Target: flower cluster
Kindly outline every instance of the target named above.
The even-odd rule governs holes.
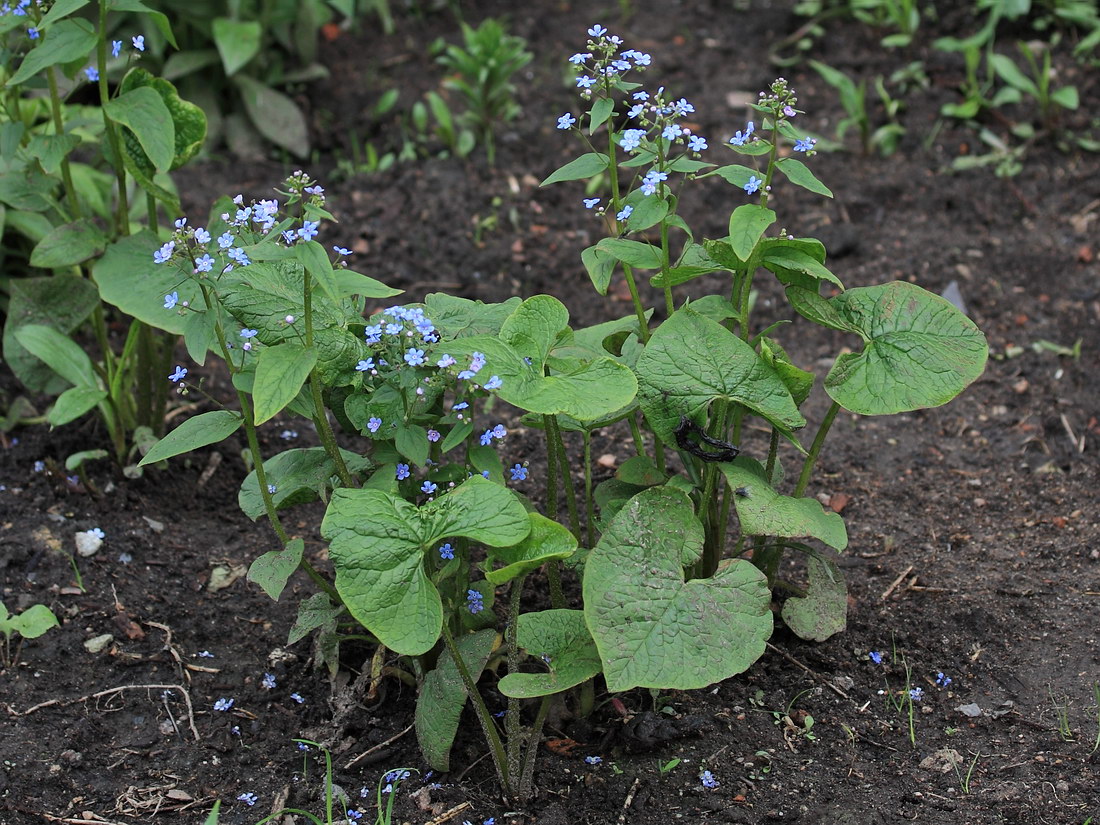
[[[480,592],[474,589],[468,589],[467,594],[467,605],[470,613],[475,615],[484,610],[484,597]]]
[[[703,787],[709,790],[717,789],[721,783],[715,778],[710,770],[704,770],[700,776],[700,780]]]

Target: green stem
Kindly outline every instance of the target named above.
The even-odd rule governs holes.
[[[548,518],[552,520],[557,520],[558,514],[558,497],[556,468],[558,464],[557,453],[557,443],[553,437],[552,429],[549,423],[550,416],[544,415],[544,434],[546,442],[547,463],[548,467],[546,486],[546,510]]]
[[[774,477],[775,467],[779,443],[779,432],[777,428],[773,426],[770,439],[768,456],[766,464],[766,481],[770,486]]]
[[[338,476],[345,487],[355,487],[354,482],[344,460],[330,425],[320,388],[319,372],[316,366],[311,372],[309,381],[311,394],[314,406],[314,414],[313,419],[323,446],[328,454],[333,459]],[[314,344],[314,337],[312,313],[312,289],[311,278],[308,271],[304,271],[303,283],[304,295],[305,337],[307,347],[312,348]]]
[[[635,280],[633,274],[633,268],[627,264],[623,264],[623,269],[624,275],[632,301],[638,321],[640,337],[643,343],[648,343],[650,336],[648,324]]]
[[[530,797],[534,779],[534,767],[542,732],[550,707],[552,696],[543,696],[534,723],[528,733],[528,740],[525,763],[520,781],[518,796],[520,801],[525,801]]]
[[[669,237],[667,220],[662,220],[660,225],[661,237],[661,261],[662,265],[661,272],[667,274],[670,267]],[[675,310],[673,295],[671,286],[665,286],[664,291],[667,314],[671,316]]]
[[[508,623],[505,630],[508,667],[509,673],[519,673],[520,655],[518,641],[518,623],[524,576],[520,576],[512,581],[509,597]],[[521,751],[523,739],[521,720],[521,705],[518,698],[509,697],[505,725],[507,736],[507,747],[508,769],[512,777],[521,777]]]
[[[129,210],[125,169],[122,159],[121,143],[117,124],[104,114],[104,122],[110,154],[110,160],[115,171],[118,194],[118,201],[116,213],[116,232],[123,236],[129,235]],[[110,92],[107,79],[107,44],[108,40],[107,27],[107,0],[99,0],[99,15],[97,57],[99,76],[98,86],[101,106],[105,106],[110,101]],[[154,233],[156,229],[155,224],[149,227]]]
[[[442,635],[446,646],[454,662],[473,705],[476,714],[490,748],[490,752],[504,793],[508,796],[512,796],[511,776],[508,769],[508,762],[504,747],[491,716],[459,651],[449,628],[444,624],[442,628]]]
[[[61,109],[61,103],[54,66],[49,66],[46,71],[50,95],[51,111],[55,134],[59,136],[64,135],[64,122]],[[72,179],[69,161],[67,155],[61,160],[61,169],[62,177],[70,212],[74,219],[82,218],[82,211]]]
[[[637,414],[631,414],[628,418],[630,428],[636,454],[639,456],[645,456],[645,446],[643,437],[637,421]]]
[[[576,496],[562,435],[555,416],[544,416],[544,421],[556,444],[556,450],[561,474],[571,530],[571,531],[579,543],[581,539],[578,510],[576,502]]]
[[[584,488],[586,519],[585,528],[587,545],[590,549],[594,544],[594,510],[591,457],[591,433],[588,429],[583,432],[584,466]]]
[[[719,522],[717,508],[714,503],[719,473],[717,462],[706,462],[704,470],[704,488],[700,504],[706,536],[702,568],[703,576],[710,576],[716,571],[724,546],[725,535],[718,532]],[[726,419],[730,402],[720,399],[716,404],[716,412],[710,428],[712,437],[721,438],[726,433]]]
[[[818,430],[802,468],[793,496],[800,497],[807,487],[813,469],[826,437],[841,407],[837,402],[833,401]]]

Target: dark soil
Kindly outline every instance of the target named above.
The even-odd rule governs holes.
[[[1096,263],[1100,168],[1096,156],[1058,150],[1050,139],[1036,140],[1018,177],[948,173],[952,157],[983,151],[974,131],[946,122],[924,143],[963,75],[961,61],[930,48],[933,38],[976,28],[963,14],[945,11],[906,53],[881,50],[877,33],[845,21],[831,23],[811,55],[866,80],[923,59],[931,88],[907,96],[901,150],[889,158],[845,152],[820,154],[812,164],[836,200],[780,190],[773,203],[789,230],[825,240],[833,269],[850,287],[908,278],[938,293],[955,280],[972,317],[988,336],[992,356],[985,377],[947,407],[884,419],[842,415],[811,490],[844,514],[852,541],[842,560],[850,589],[849,629],[819,645],[800,641],[778,626],[768,653],[746,673],[702,692],[619,695],[628,723],[599,686],[598,709],[587,726],[562,718],[548,727],[535,800],[519,812],[503,807],[472,716],[460,735],[449,776],[411,778],[397,793],[394,822],[649,825],[672,822],[933,823],[945,825],[1072,825],[1100,815],[1096,628],[1100,593],[1099,444],[1100,263]],[[21,647],[17,665],[0,670],[0,824],[200,822],[218,798],[224,823],[254,823],[284,804],[322,813],[320,755],[299,753],[294,737],[324,741],[334,755],[335,782],[355,796],[391,767],[423,768],[410,730],[414,694],[394,680],[368,701],[314,667],[309,642],[284,646],[298,600],[313,591],[303,578],[276,605],[241,577],[216,590],[274,544],[273,535],[238,512],[234,497],[245,470],[233,440],[131,481],[92,467],[102,497],[65,481],[64,457],[104,443],[104,433],[90,421],[58,431],[22,428],[0,450],[0,570],[3,602],[14,611],[45,602],[63,626]],[[712,152],[747,119],[741,101],[771,81],[767,48],[802,24],[785,3],[635,2],[631,19],[619,20],[619,4],[467,2],[468,19],[502,15],[536,55],[521,85],[522,118],[500,128],[497,166],[487,167],[483,155],[400,164],[381,175],[336,176],[351,129],[384,148],[397,146],[397,122],[373,123],[368,110],[387,88],[399,87],[404,108],[442,80],[425,47],[439,36],[457,39],[451,16],[402,17],[396,35],[345,34],[327,47],[333,81],[309,90],[321,160],[306,168],[329,185],[330,208],[342,221],[323,240],[355,248],[361,270],[407,290],[410,301],[440,289],[488,301],[549,291],[571,308],[575,327],[630,313],[623,291],[601,300],[591,289],[578,255],[598,234],[578,183],[539,189],[536,182],[579,151],[553,120],[576,104],[561,67],[597,20],[654,57],[653,76],[692,101]],[[189,212],[198,217],[220,193],[266,196],[288,169],[273,161],[211,159],[178,176]],[[836,95],[804,64],[782,70],[799,92],[807,127],[829,136],[842,115]],[[719,237],[740,192],[709,180],[686,195],[683,212],[699,236]],[[822,375],[846,339],[798,321],[778,333],[796,362]],[[1063,125],[1087,129],[1100,97],[1096,73],[1061,57],[1058,79],[1078,84],[1083,107]],[[83,592],[70,565],[74,532],[96,527],[108,537],[96,556],[78,561]],[[509,461],[539,460],[539,434],[516,431],[503,448]],[[323,566],[316,506],[289,524]],[[889,703],[907,680],[925,692],[910,720]],[[286,427],[298,429],[297,446],[317,441],[301,422],[278,421],[263,428],[273,451]],[[761,286],[759,322],[784,317],[776,289]],[[611,431],[594,448],[622,461],[630,447]],[[1031,348],[1039,340],[1070,346],[1082,339],[1079,359]],[[350,647],[345,664],[358,670],[371,651]],[[807,405],[813,422],[827,404],[820,392]],[[698,779],[705,767],[722,783],[708,792]],[[753,433],[745,447],[760,455],[767,437]],[[1022,108],[988,124],[1000,134]],[[96,653],[86,643],[105,633],[113,637]],[[234,800],[245,791],[258,795],[254,808]],[[717,286],[705,280],[691,284],[693,295]],[[260,685],[265,671],[277,676],[274,690]],[[220,697],[236,702],[228,712],[213,709]],[[649,734],[650,722],[675,722]]]

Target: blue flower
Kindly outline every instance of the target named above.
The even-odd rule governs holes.
[[[881,664],[883,661],[884,653],[877,651],[869,651],[869,658],[876,664]]]
[[[384,330],[386,335],[395,336],[400,335],[404,328],[402,324],[398,323],[387,323]]]
[[[639,129],[628,129],[623,132],[620,141],[620,146],[627,151],[632,151],[638,148],[642,138],[645,134],[645,130]]]
[[[194,236],[197,243],[205,245],[211,241],[211,235],[204,227],[199,227],[195,229],[195,234]]]
[[[214,711],[225,712],[229,710],[233,707],[235,700],[231,698],[219,698],[214,704]]]
[[[450,543],[445,543],[438,548],[441,559],[449,560],[454,558],[454,549]]]
[[[492,428],[491,433],[493,438],[503,440],[507,435],[507,429],[501,424],[497,424]]]
[[[946,687],[951,684],[953,680],[942,672],[938,672],[935,681],[937,685],[942,687]]]
[[[318,234],[319,221],[311,221],[305,220],[302,227],[297,230],[297,235],[302,239],[307,241],[310,240]]]
[[[466,402],[462,402],[453,405],[452,410],[455,411],[463,410],[469,407],[469,404]]]
[[[179,298],[178,291],[174,291],[164,297],[164,309],[173,309],[177,305]]]
[[[359,360],[355,369],[358,371],[365,372],[375,368],[375,364],[373,358]]]
[[[586,209],[591,209],[600,203],[601,198],[584,198],[583,202]]]
[[[36,40],[39,38],[40,34],[37,28],[33,27],[29,27],[27,31],[28,38],[32,40]]]
[[[814,138],[809,137],[800,139],[794,144],[793,151],[798,152],[809,152],[813,149],[817,141]]]
[[[89,82],[95,82],[99,80],[99,73],[97,67],[89,66],[84,69],[85,74]]]
[[[629,118],[633,119],[639,117],[645,110],[645,104],[639,103],[633,106],[629,109],[627,114]]]
[[[626,221],[630,216],[634,210],[634,207],[630,205],[625,205],[616,215],[616,220],[620,222]]]
[[[175,241],[168,241],[156,252],[154,254],[154,262],[161,265],[171,259],[175,246]]]
[[[258,800],[256,793],[247,792],[240,794],[237,798],[237,800],[245,803],[250,807],[254,806]]]
[[[419,366],[425,364],[424,351],[423,349],[409,348],[404,355],[405,362],[412,366]]]
[[[441,369],[449,367],[455,364],[457,360],[448,354],[445,354],[437,361],[436,366]]]
[[[409,464],[399,463],[396,466],[396,479],[400,481],[410,477],[411,474]]]
[[[480,474],[483,478],[488,479],[486,480],[490,479],[490,471],[488,470],[483,470]]]
[[[336,245],[335,244],[332,248],[339,256],[344,257],[352,255],[352,250]]]
[[[188,373],[187,369],[179,365],[177,365],[174,372],[167,377],[174,383],[181,381]]]
[[[357,821],[363,817],[363,813],[357,810],[348,810],[347,815],[348,819],[352,821]]]
[[[311,750],[310,746],[303,742],[297,742],[297,749],[303,752],[307,752]]]
[[[638,91],[632,94],[632,99],[636,100],[645,101],[649,99],[649,94],[644,91]]]
[[[90,534],[101,540],[105,539],[105,534],[103,530],[98,527],[94,527],[86,532]],[[950,682],[950,680],[947,681]]]
[[[250,339],[254,337],[258,334],[258,330],[254,329],[246,329],[241,329],[240,337],[246,339]]]
[[[560,116],[557,120],[557,128],[563,130],[570,128],[576,121],[576,119],[571,113],[567,113]]]
[[[421,485],[420,489],[423,493],[428,494],[433,494],[438,488],[436,484],[430,481],[426,481]]]
[[[592,37],[599,37],[607,33],[607,29],[599,24],[595,24],[587,30],[588,35]]]
[[[482,594],[478,591],[473,589],[468,589],[467,596],[468,608],[471,614],[476,614],[484,610],[484,603]]]
[[[731,145],[742,146],[748,141],[755,130],[754,123],[749,121],[746,128],[743,132],[739,130],[735,134],[729,141]]]
[[[269,494],[274,495],[277,491],[277,486],[274,484],[268,484],[267,489]]]
[[[512,481],[525,481],[528,477],[528,469],[524,466],[518,463],[510,469]]]
[[[205,254],[196,260],[195,273],[201,273],[209,272],[213,269],[214,259],[209,254]]]
[[[261,687],[268,690],[276,688],[276,677],[271,673],[265,673],[261,682]]]
[[[234,238],[228,231],[219,236],[217,240],[220,248],[225,249],[229,248],[232,245]]]
[[[280,438],[284,440],[290,440],[294,439],[298,437],[298,431],[289,429],[284,429],[279,435]]]
[[[923,697],[923,689],[919,687],[909,689],[909,696],[912,701],[920,701]]]
[[[493,437],[492,430],[486,430],[480,437],[479,441],[481,446],[487,446],[491,444]]]
[[[145,48],[145,39],[143,35],[140,35],[132,37],[132,44],[135,49],[140,52],[144,52]]]
[[[290,698],[294,700],[299,704],[303,704],[306,700],[296,692],[291,694],[290,693]]]
[[[763,182],[762,180],[753,175],[752,175],[744,187],[745,192],[749,194],[755,194],[759,189]]]
[[[576,79],[576,83],[577,87],[586,89],[594,85],[596,81],[593,78],[583,74]]]
[[[671,105],[677,115],[681,116],[695,112],[695,107],[683,98],[680,99]]]
[[[583,64],[586,60],[592,57],[592,53],[576,53],[569,58],[569,62],[575,65]]]
[[[111,54],[113,58],[117,58],[119,56],[123,43],[121,40],[113,40],[111,43]]]
[[[228,250],[228,256],[242,266],[248,266],[251,262],[244,250],[240,248],[233,247]]]
[[[708,145],[705,137],[694,135],[688,139],[689,149],[694,152],[700,152],[707,149]]]
[[[367,426],[368,430],[372,433],[376,433],[383,423],[381,419],[376,417],[371,417],[368,421]]]
[[[499,376],[493,375],[488,382],[484,383],[484,389],[489,390],[495,390],[500,388],[503,383]]]
[[[786,117],[791,118],[795,117],[798,113],[789,105],[785,105],[782,110],[782,112]]]
[[[682,128],[674,124],[667,124],[662,132],[662,137],[669,140],[674,140],[682,134]]]
[[[651,56],[650,54],[634,51],[631,57],[635,62],[637,66],[649,66],[651,63]]]
[[[700,776],[700,780],[704,788],[713,789],[719,787],[720,783],[709,770],[705,770]]]
[[[373,325],[365,327],[365,339],[367,344],[378,344],[381,340],[382,330],[381,325]]]
[[[602,757],[598,756],[586,756],[584,761],[590,765],[598,765],[602,763]]]

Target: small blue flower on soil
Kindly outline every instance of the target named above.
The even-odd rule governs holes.
[[[467,597],[468,607],[471,614],[476,614],[484,610],[484,603],[482,594],[478,591],[473,589],[468,589]]]
[[[179,300],[178,291],[174,291],[164,297],[164,308],[169,310],[175,308]]]
[[[709,770],[705,770],[700,776],[700,780],[704,788],[709,789],[714,789],[719,787],[720,783]]]
[[[296,692],[291,694],[290,693],[290,698],[297,702],[299,704],[303,704],[306,700]]]
[[[174,372],[168,376],[169,380],[175,383],[184,379],[188,373],[187,369],[181,366],[177,365]]]
[[[942,687],[946,687],[951,684],[953,680],[942,672],[938,672],[935,681],[937,685]]]
[[[214,658],[214,654],[213,654],[207,650],[203,650],[196,655],[200,658]]]
[[[261,682],[261,687],[270,690],[276,688],[276,679],[273,673],[265,673]]]
[[[749,194],[755,194],[759,189],[763,182],[762,180],[753,175],[752,175],[744,187],[745,192]]]
[[[501,424],[497,424],[492,428],[491,433],[493,438],[498,439],[504,439],[507,435],[507,429]]]
[[[46,467],[45,462],[41,460],[36,460],[34,463],[34,472],[41,473],[45,471]]]
[[[430,481],[425,480],[421,487],[421,491],[426,494],[433,494],[438,488],[436,484]]]
[[[634,210],[633,205],[626,205],[616,214],[616,220],[621,222],[628,219]]]
[[[454,558],[454,549],[450,543],[445,543],[439,547],[439,552],[441,559],[450,560]]]
[[[289,429],[284,429],[279,435],[280,438],[284,440],[290,440],[294,439],[298,437],[298,431]]]
[[[373,417],[368,420],[367,426],[368,430],[372,433],[376,433],[383,423],[381,419],[376,417]]]
[[[560,116],[557,121],[557,129],[568,129],[576,122],[576,118],[571,113],[567,113]]]
[[[396,466],[396,479],[400,481],[410,477],[411,474],[409,464],[399,463]]]
[[[869,659],[876,664],[882,664],[884,656],[883,652],[877,651],[869,651]]]
[[[214,710],[222,712],[228,711],[233,707],[235,700],[231,698],[219,698],[214,704]]]
[[[363,813],[357,810],[347,810],[347,816],[350,821],[357,821],[361,819],[363,815]]]
[[[598,765],[602,763],[602,757],[598,756],[586,756],[584,761],[590,765]]]
[[[90,534],[101,540],[105,539],[105,534],[103,530],[98,527],[94,527],[87,531]],[[947,681],[950,682],[950,680]]]
[[[254,806],[258,800],[256,793],[247,792],[240,794],[237,798],[237,800],[246,804],[250,807]]]
[[[912,701],[920,701],[923,697],[923,688],[917,687],[909,690],[909,696]]]
[[[510,470],[512,481],[525,481],[528,477],[528,469],[517,462]]]

